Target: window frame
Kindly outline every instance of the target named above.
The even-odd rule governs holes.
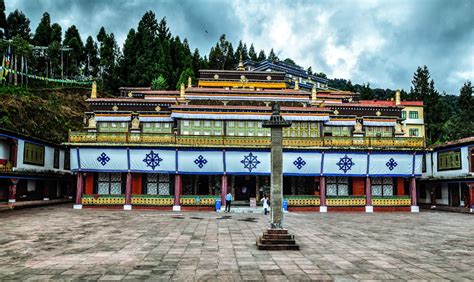
[[[53,168],[58,169],[59,169],[60,165],[60,150],[58,148],[54,148],[53,163]]]
[[[25,164],[39,166],[44,166],[45,158],[45,146],[30,142],[26,141],[24,141],[23,163]]]
[[[441,171],[458,170],[462,169],[462,159],[461,148],[457,148],[455,149],[451,149],[438,152],[437,153],[437,171]]]

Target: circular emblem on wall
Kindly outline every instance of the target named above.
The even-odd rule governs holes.
[[[217,74],[215,74],[214,77],[214,79],[219,79],[219,75]]]
[[[335,115],[338,115],[339,113],[338,109],[337,111],[336,109],[334,112]]]
[[[380,116],[381,114],[380,110],[379,112],[378,110],[376,113],[377,116]]]
[[[240,79],[243,80],[245,80],[245,75],[241,75]]]
[[[133,97],[133,95],[131,91],[128,93],[128,97]]]
[[[155,109],[155,111],[159,112],[161,109],[161,107],[160,106],[156,106]]]
[[[118,110],[118,106],[116,105],[115,104],[112,108],[113,111],[117,111]]]
[[[271,76],[267,76],[266,78],[267,80],[271,80],[273,78]]]

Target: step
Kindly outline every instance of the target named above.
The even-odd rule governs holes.
[[[257,243],[257,248],[260,250],[299,250],[299,246],[295,244],[287,245],[283,244],[277,245],[266,245]]]
[[[269,239],[261,238],[260,241],[261,244],[268,245],[266,244],[271,245],[279,244],[282,245],[295,245],[296,243],[294,239]]]
[[[268,234],[288,234],[288,230],[286,229],[267,229],[265,233]]]
[[[265,234],[264,232],[263,237],[263,239],[285,239],[289,240],[290,239],[294,239],[293,235],[289,234]]]

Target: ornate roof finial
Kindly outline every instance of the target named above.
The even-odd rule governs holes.
[[[239,62],[237,70],[241,71],[245,71],[245,69],[243,63],[242,54],[240,51],[240,55]]]
[[[188,89],[190,87],[192,87],[192,79],[190,75],[188,78],[188,87],[187,85]]]
[[[401,103],[401,95],[400,90],[397,89],[395,96],[395,105],[400,105]]]
[[[317,99],[317,92],[316,85],[313,85],[312,92],[311,91],[312,95],[312,103],[315,103]]]
[[[97,97],[97,85],[95,80],[92,85],[91,95],[91,99],[96,99]]]
[[[298,79],[295,79],[294,81],[295,85],[294,88],[295,90],[299,90],[299,84]]]
[[[180,98],[184,99],[185,97],[185,84],[183,83],[181,83],[180,88]]]

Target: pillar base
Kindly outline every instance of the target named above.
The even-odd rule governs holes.
[[[181,206],[173,206],[173,211],[181,211]]]
[[[82,204],[75,204],[73,207],[73,209],[82,209]]]
[[[124,205],[123,208],[125,210],[132,210],[132,205]]]
[[[373,206],[365,206],[365,212],[368,213],[373,213]]]
[[[16,199],[9,199],[8,202],[11,203],[16,203]]]
[[[474,208],[470,208],[470,212],[473,213],[474,213]]]
[[[419,206],[411,206],[411,212],[418,213],[419,211]]]
[[[48,198],[43,198],[44,202],[45,201],[51,200]]]
[[[319,211],[322,213],[327,213],[327,206],[320,206]]]

